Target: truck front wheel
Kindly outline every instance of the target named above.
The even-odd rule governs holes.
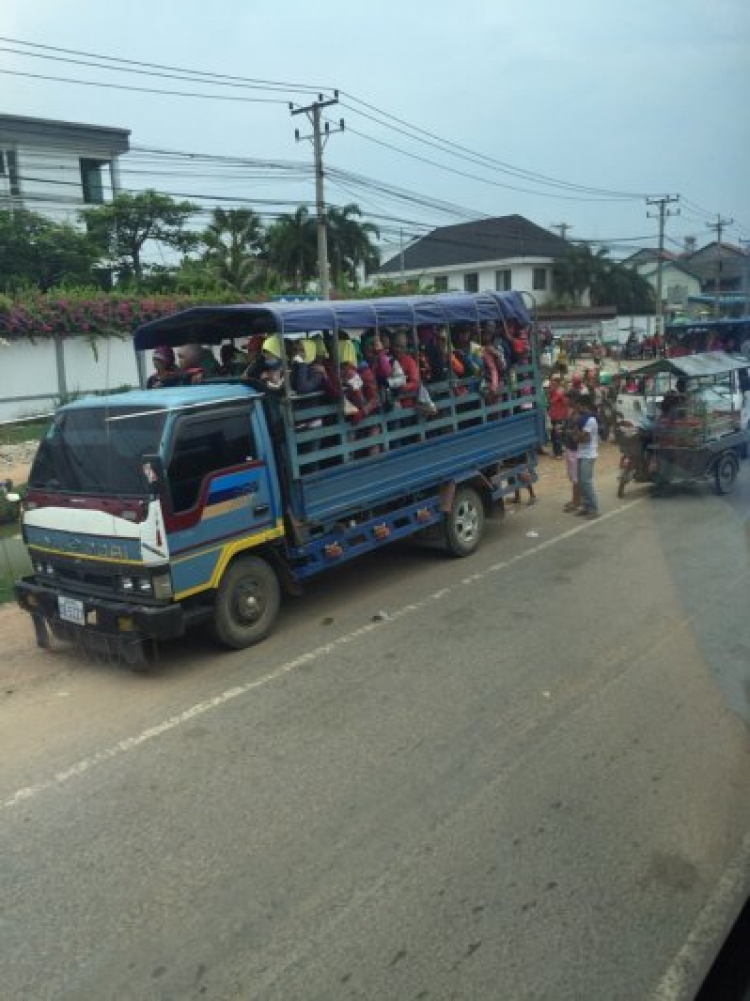
[[[739,471],[739,461],[735,452],[731,451],[727,451],[720,456],[714,470],[715,485],[716,491],[720,496],[729,493],[734,487]]]
[[[483,534],[484,524],[484,508],[482,499],[474,488],[467,486],[461,486],[456,489],[451,508],[446,516],[445,527],[445,544],[449,553],[458,557],[466,557],[475,551],[479,545]]]
[[[225,572],[216,595],[213,625],[215,635],[221,644],[232,649],[241,649],[257,643],[266,637],[273,627],[280,605],[280,586],[275,572],[263,558],[246,555],[234,561]]]

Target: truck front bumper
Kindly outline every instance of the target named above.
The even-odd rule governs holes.
[[[118,637],[123,640],[139,641],[144,639],[163,640],[184,635],[186,624],[183,608],[177,603],[166,605],[148,605],[62,592],[38,584],[34,577],[27,577],[15,582],[14,589],[17,604],[32,616],[40,643],[40,629],[46,622],[56,635]],[[71,616],[71,608],[77,615]]]

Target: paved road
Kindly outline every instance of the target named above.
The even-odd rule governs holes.
[[[210,644],[195,638],[169,649],[151,678],[134,677],[105,665],[73,665],[65,652],[45,655],[44,668],[0,703],[0,978],[2,998],[109,999],[690,998],[718,937],[747,894],[750,857],[750,629],[748,590],[750,490],[725,501],[699,489],[652,501],[639,489],[618,503],[610,482],[602,485],[606,517],[584,523],[563,514],[553,496],[489,526],[486,544],[472,560],[457,562],[415,547],[394,549],[318,582],[305,599],[286,606],[280,631],[255,651],[217,656]]]

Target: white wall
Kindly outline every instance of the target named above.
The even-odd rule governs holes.
[[[20,196],[25,208],[43,213],[60,221],[75,221],[78,210],[84,206],[79,155],[61,150],[45,150],[39,147],[17,149]]]
[[[529,293],[533,296],[537,306],[541,306],[550,299],[552,292],[552,271],[554,264],[549,258],[524,257],[520,258],[481,262],[471,265],[465,264],[442,268],[432,268],[421,271],[404,271],[403,278],[407,280],[421,280],[426,283],[431,282],[437,277],[448,277],[448,291],[464,291],[464,275],[471,273],[479,273],[479,291],[496,290],[496,271],[511,270],[511,290]],[[533,290],[533,270],[542,267],[547,270],[547,289],[543,290]],[[399,272],[380,276],[380,280],[400,280],[402,276]]]
[[[59,388],[56,358],[55,342],[49,339],[41,339],[33,344],[26,340],[14,341],[0,347],[0,421],[48,412],[58,400]],[[70,338],[62,341],[62,347],[67,393],[81,393],[139,385],[136,358],[131,339],[101,338],[96,341],[97,359],[89,342],[83,338]]]
[[[687,273],[683,269],[673,267],[668,263],[664,263],[662,267],[662,298],[665,303],[686,306],[688,297],[701,294],[702,289],[699,279]],[[656,292],[658,281],[658,270],[652,265],[643,265],[636,270],[648,281]]]

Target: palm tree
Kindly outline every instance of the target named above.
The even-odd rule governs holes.
[[[230,209],[216,208],[213,212],[211,222],[202,235],[202,241],[206,247],[205,259],[221,284],[241,292],[245,291],[257,280],[263,236],[263,227],[259,216],[252,209]]]
[[[373,270],[379,265],[379,252],[373,241],[381,236],[378,227],[370,222],[359,222],[362,212],[358,205],[350,203],[340,208],[332,207],[327,211],[328,246],[333,284],[338,285],[343,278],[356,287],[357,280],[357,270],[359,266],[364,266],[367,272]]]
[[[553,284],[556,292],[571,299],[574,305],[580,305],[584,293],[592,288],[608,263],[606,249],[601,249],[594,254],[588,245],[576,245],[571,248],[568,253],[557,262],[553,271]]]
[[[314,278],[317,273],[317,242],[316,223],[305,206],[301,206],[292,214],[284,214],[267,230],[265,255],[269,269],[298,290],[302,290],[308,282]]]
[[[592,283],[590,292],[592,306],[615,306],[621,312],[650,313],[654,311],[655,303],[654,290],[648,281],[633,268],[617,262],[608,262]]]

